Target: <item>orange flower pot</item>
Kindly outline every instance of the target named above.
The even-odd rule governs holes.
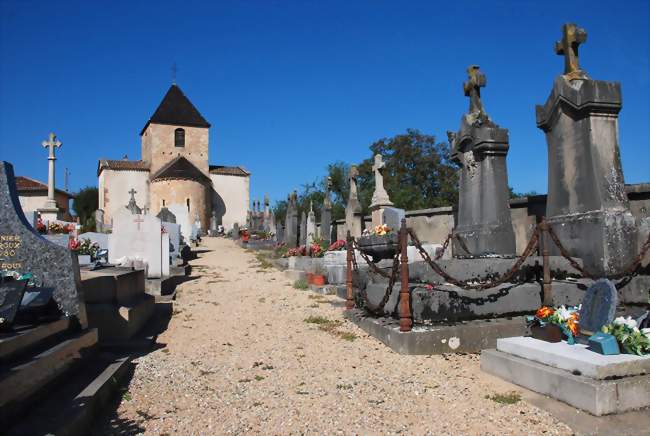
[[[315,275],[314,273],[313,277],[312,282],[314,285],[321,286],[325,285],[325,279],[324,275]]]

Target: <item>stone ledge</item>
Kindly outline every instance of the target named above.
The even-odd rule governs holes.
[[[573,374],[598,379],[615,378],[650,374],[650,356],[640,356],[625,354],[604,356],[587,349],[587,345],[579,344],[569,345],[565,342],[553,343],[543,341],[530,337],[512,337],[498,339],[496,349],[501,352],[567,371]]]
[[[415,355],[425,355],[449,353],[477,353],[484,349],[496,347],[497,339],[503,337],[519,336],[525,333],[526,325],[523,317],[501,318],[424,326],[416,325],[411,332],[404,333],[399,331],[399,321],[391,318],[375,318],[367,315],[366,311],[359,309],[344,312],[345,318],[356,324],[360,328],[386,345],[394,351],[400,354]]]
[[[635,376],[614,380],[597,380],[583,376],[574,375],[569,372],[495,350],[491,349],[481,352],[481,370],[510,382],[541,394],[549,396],[597,416],[618,413],[650,406],[650,375]]]

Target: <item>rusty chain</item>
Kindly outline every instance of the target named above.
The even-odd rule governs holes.
[[[466,252],[468,256],[474,256],[468,248],[463,239],[458,234],[454,234],[453,237],[458,241],[460,248]]]
[[[444,271],[429,255],[423,247],[416,234],[412,229],[408,229],[409,234],[420,254],[428,265],[438,274],[450,283],[463,289],[470,290],[482,290],[495,287],[508,281],[519,269],[523,263],[533,252],[537,248],[539,240],[539,228],[536,228],[528,243],[526,248],[522,254],[512,267],[503,276],[496,280],[471,286],[467,281],[462,281],[454,278]]]
[[[453,233],[449,233],[447,237],[442,246],[442,249],[438,252],[434,258],[435,261],[440,260],[444,254],[444,253],[447,249],[451,240],[454,236]]]
[[[387,272],[382,270],[378,267],[371,261],[366,253],[361,249],[356,241],[357,240],[353,240],[353,250],[356,249],[360,252],[361,257],[365,260],[369,267],[377,274],[382,276],[386,278],[390,278],[390,274]]]
[[[581,273],[583,277],[594,280],[597,278],[597,275],[592,274],[583,267],[579,265],[577,261],[570,255],[551,226],[547,224],[548,233],[552,240],[559,250],[561,255],[569,262],[572,267]],[[635,274],[638,267],[650,248],[650,235],[649,233],[647,240],[642,246],[641,250],[633,261],[622,272],[606,276],[606,278],[612,280],[619,279],[631,276]]]

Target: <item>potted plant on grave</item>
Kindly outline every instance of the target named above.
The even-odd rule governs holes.
[[[534,316],[529,318],[528,323],[533,338],[539,339],[549,342],[559,342],[565,338],[568,344],[573,345],[575,342],[575,337],[579,331],[579,313],[580,307],[565,307],[564,305],[558,308],[553,308],[544,306],[539,309]]]
[[[85,238],[80,241],[76,239],[71,239],[68,245],[69,249],[77,253],[78,259],[80,265],[85,265],[90,264],[93,259],[95,258],[100,247],[97,242],[92,242],[89,238]]]
[[[311,283],[317,286],[321,286],[325,285],[326,282],[325,277],[325,271],[324,269],[320,264],[316,264],[313,268],[312,282]]]
[[[384,224],[370,229],[365,229],[358,241],[358,245],[361,250],[371,256],[375,263],[383,259],[392,259],[396,254],[399,242],[399,235],[395,230]]]
[[[616,318],[612,323],[602,327],[602,332],[609,334],[615,337],[620,347],[625,353],[630,354],[643,355],[650,354],[650,328],[646,328],[640,329],[636,321],[629,316],[625,318],[621,316]]]

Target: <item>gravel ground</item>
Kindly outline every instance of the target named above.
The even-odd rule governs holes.
[[[572,434],[571,429],[543,411],[512,395],[512,386],[480,372],[478,355],[409,356],[398,355],[342,317],[343,301],[333,296],[319,296],[309,291],[297,290],[277,269],[264,267],[255,258],[255,253],[245,251],[226,239],[204,238],[204,248],[210,249],[192,262],[193,274],[200,277],[180,285],[173,316],[166,331],[158,337],[161,348],[135,360],[135,372],[116,412],[97,423],[96,432],[106,434],[231,434],[254,433],[277,434],[332,433],[355,434]],[[305,322],[308,318],[322,324]]]

